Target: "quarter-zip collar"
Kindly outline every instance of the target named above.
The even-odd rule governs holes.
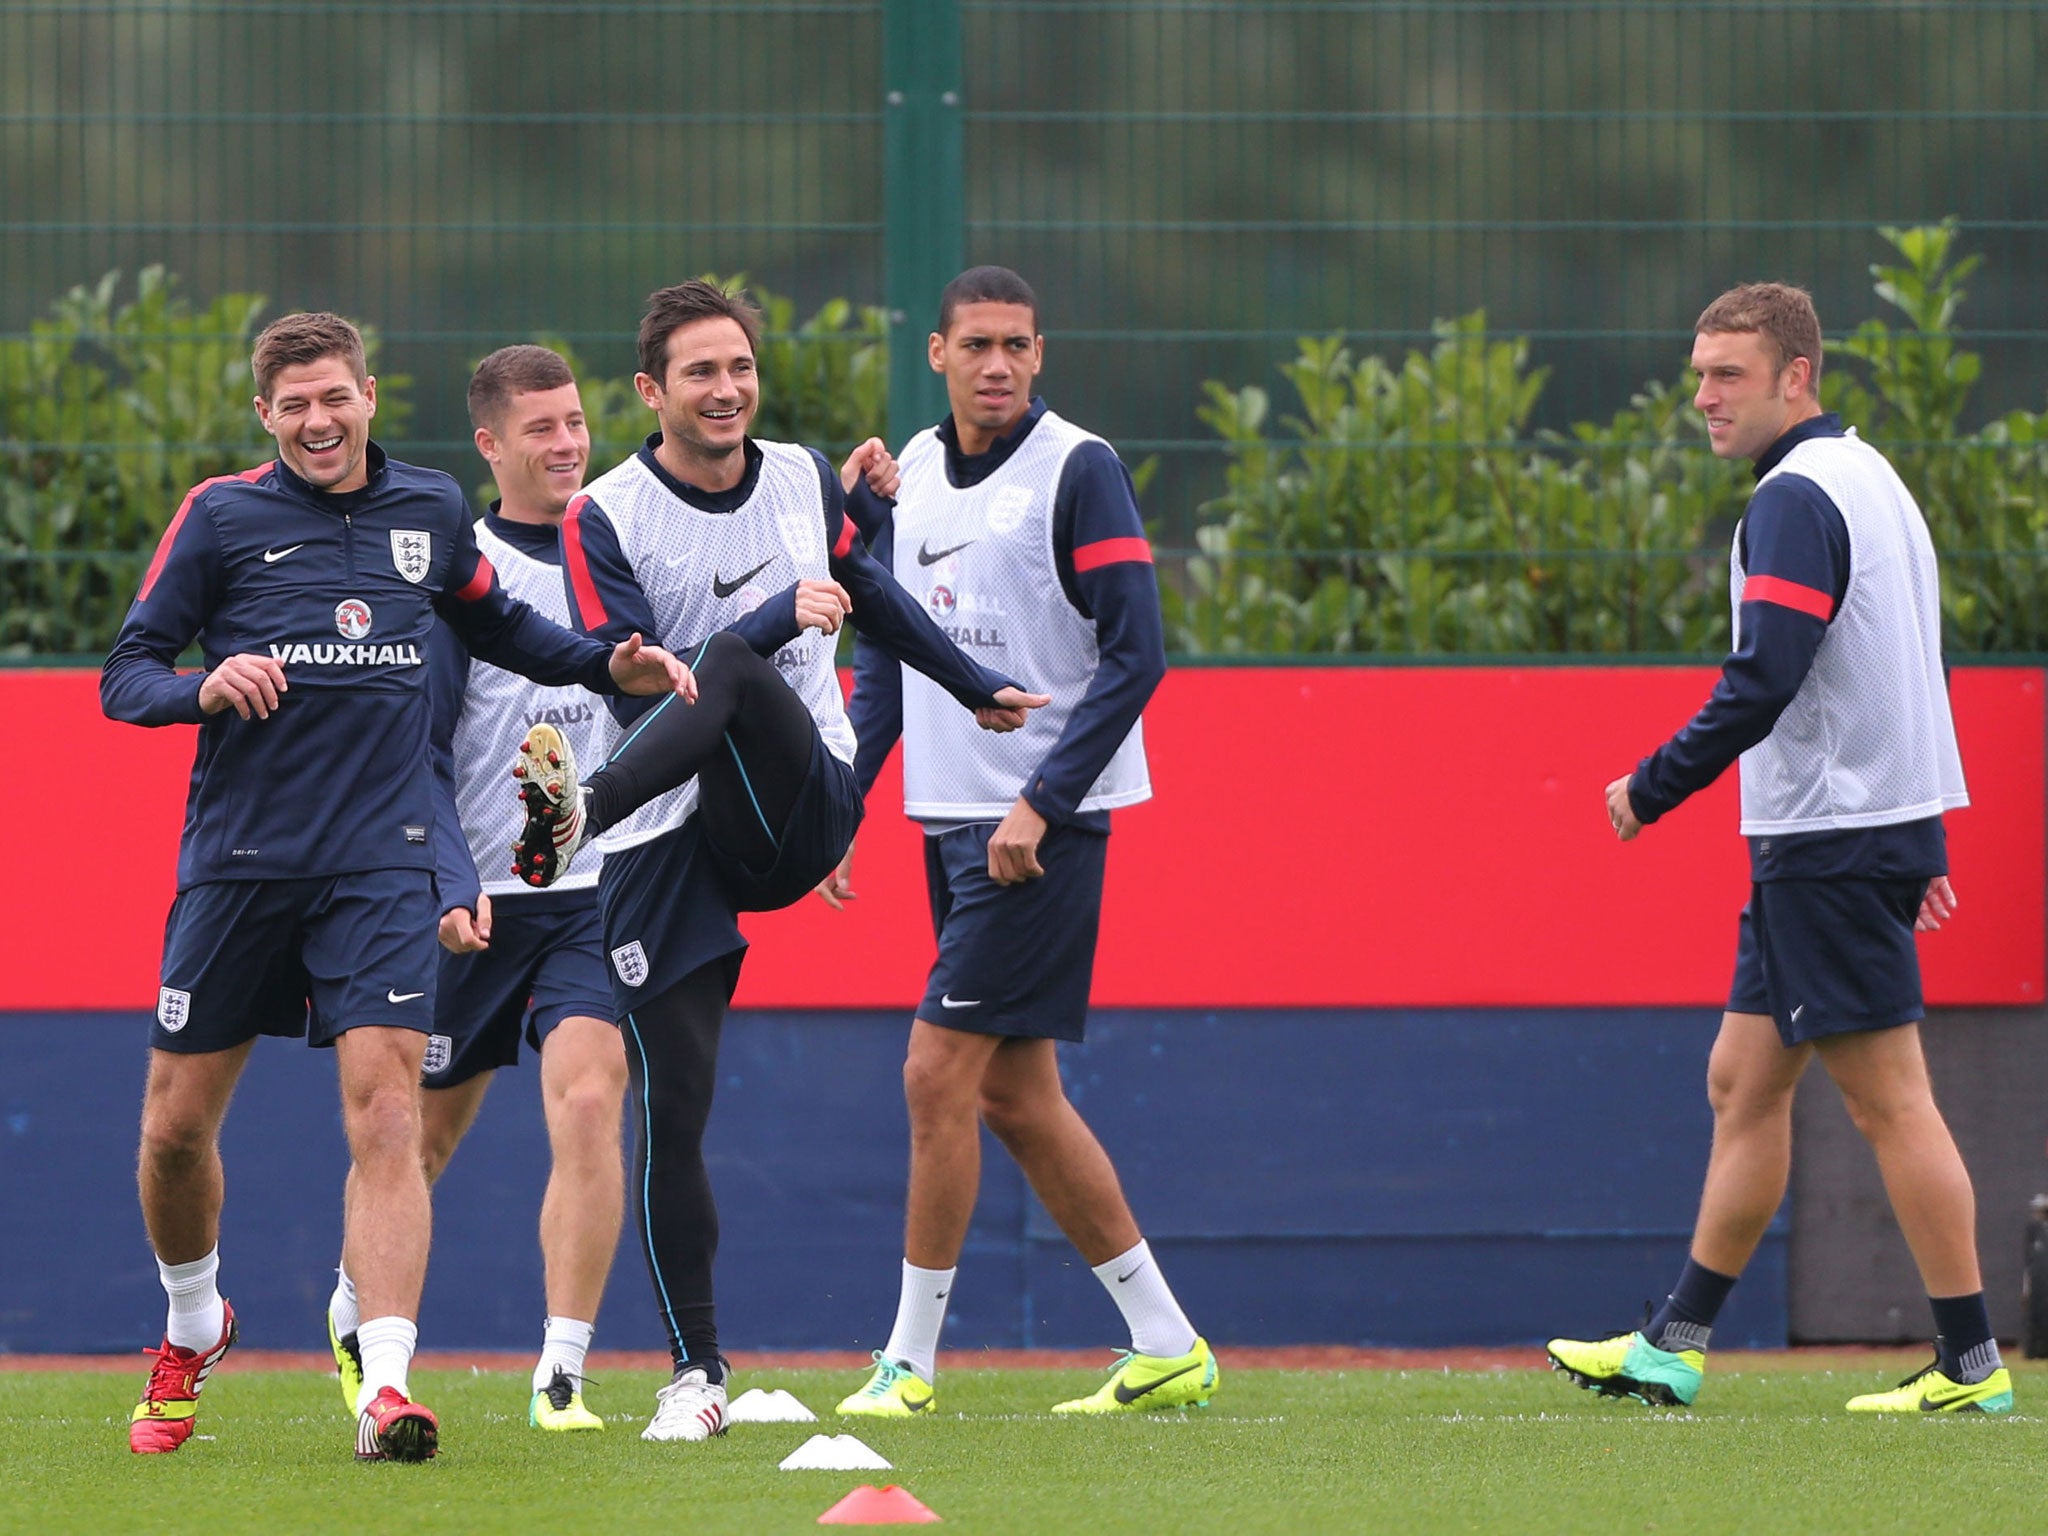
[[[348,515],[368,504],[381,491],[389,456],[373,438],[366,444],[365,463],[368,478],[364,486],[354,491],[339,493],[322,491],[304,480],[291,470],[280,452],[275,461],[280,483],[301,499],[338,515]]]
[[[1821,437],[1842,437],[1846,431],[1838,413],[1825,413],[1808,419],[1787,430],[1754,462],[1755,479],[1760,480],[1781,462],[1799,443]]]

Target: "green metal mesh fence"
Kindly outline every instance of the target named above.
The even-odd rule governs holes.
[[[2034,279],[2048,253],[2039,160],[2048,5],[1666,0],[1404,0],[1370,4],[1129,0],[895,0],[683,4],[456,0],[316,5],[280,0],[0,0],[0,649],[51,654],[103,648],[160,525],[193,478],[260,458],[230,294],[263,294],[268,308],[336,307],[377,327],[380,372],[408,410],[381,425],[401,453],[479,479],[460,405],[468,365],[491,346],[544,334],[567,339],[589,376],[623,377],[643,294],[691,272],[743,273],[792,299],[788,330],[834,296],[896,312],[808,347],[897,346],[895,436],[934,405],[911,356],[952,252],[1024,271],[1044,300],[1048,398],[1145,468],[1177,648],[1218,654],[1709,654],[1725,635],[1725,541],[1743,481],[1707,456],[1678,385],[1693,315],[1729,282],[1768,275],[1811,286],[1833,342],[1878,317],[1890,340],[1830,354],[1844,406],[1908,466],[1948,560],[1953,649],[2045,650],[2041,323]],[[810,401],[772,427],[821,439],[859,428]],[[175,273],[191,313],[154,296],[123,317],[145,267]],[[1897,308],[1873,291],[1873,262],[1914,274],[1923,302]],[[1939,251],[1903,251],[1878,231],[1959,221]],[[53,318],[53,300],[118,268],[124,283]]]

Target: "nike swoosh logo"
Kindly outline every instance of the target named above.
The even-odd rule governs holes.
[[[948,995],[942,995],[942,1007],[950,1009],[970,1008],[980,1006],[980,1000],[954,1000]]]
[[[1160,1377],[1140,1388],[1132,1389],[1120,1381],[1114,1389],[1114,1395],[1120,1403],[1128,1405],[1168,1382],[1198,1369],[1202,1363],[1198,1361]]]
[[[921,1411],[929,1407],[933,1400],[933,1396],[929,1394],[921,1398],[913,1398],[907,1393],[903,1393],[899,1399],[908,1411],[913,1413]]]
[[[400,994],[393,989],[387,992],[387,1001],[394,1004],[402,1003],[424,997],[424,992],[415,992]]]
[[[772,563],[773,556],[736,578],[728,581],[714,574],[713,590],[716,597],[722,600],[728,598],[737,592],[749,581]]]
[[[930,551],[927,543],[922,540],[916,557],[920,566],[930,566],[970,546],[977,540],[970,540],[937,552]]]
[[[1117,1278],[1119,1284],[1126,1282],[1144,1269],[1145,1265],[1141,1264],[1125,1274],[1120,1274]]]
[[[274,563],[286,557],[304,547],[303,543],[280,550],[266,550],[262,557],[265,563]]]

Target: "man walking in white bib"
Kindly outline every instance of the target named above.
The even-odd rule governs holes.
[[[1550,1359],[1583,1387],[1666,1405],[1695,1401],[1715,1319],[1781,1203],[1789,1180],[1793,1090],[1817,1056],[1876,1155],[1889,1197],[1931,1300],[1936,1360],[1895,1389],[1852,1398],[1851,1412],[2009,1412],[2012,1384],[1991,1334],[1976,1252],[1972,1183],[1933,1097],[1921,1048],[1922,991],[1914,931],[1938,926],[1953,912],[1942,813],[1968,804],[1943,673],[1937,560],[1920,508],[1888,462],[1818,404],[1822,330],[1808,294],[1781,284],[1752,284],[1724,293],[1698,319],[1692,356],[1700,408],[1717,457],[1752,460],[1759,481],[1736,532],[1731,569],[1736,642],[1713,694],[1689,724],[1605,792],[1610,822],[1626,842],[1740,760],[1741,828],[1749,843],[1753,887],[1740,919],[1732,992],[1707,1067],[1715,1134],[1689,1257],[1673,1291],[1641,1329],[1600,1340],[1551,1340]],[[1627,1086],[1599,1083],[1602,1100]]]

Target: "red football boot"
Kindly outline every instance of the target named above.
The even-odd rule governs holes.
[[[143,1352],[155,1358],[142,1395],[131,1416],[130,1451],[143,1454],[169,1452],[178,1449],[193,1433],[198,1395],[212,1372],[237,1339],[238,1331],[233,1308],[224,1302],[223,1334],[216,1344],[202,1353],[173,1346],[167,1339],[157,1348]]]
[[[394,1388],[386,1386],[359,1414],[355,1456],[362,1461],[422,1462],[435,1456],[438,1448],[438,1422],[432,1411],[407,1399]]]

